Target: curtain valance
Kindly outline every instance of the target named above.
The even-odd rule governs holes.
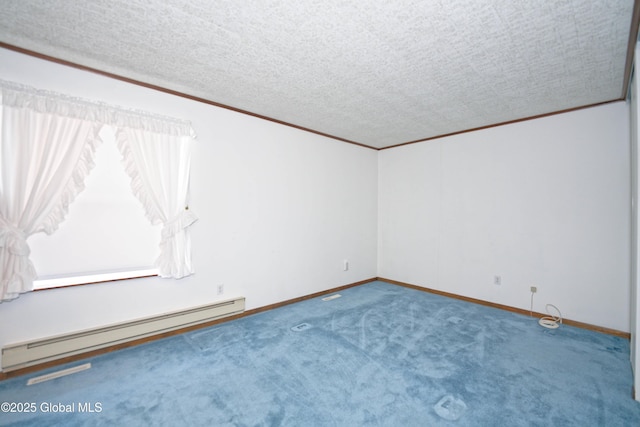
[[[71,96],[51,91],[43,90],[0,79],[0,92],[2,105],[17,108],[27,108],[33,111],[100,123],[117,127],[143,130],[151,132],[177,136],[189,136],[194,138],[195,134],[189,121],[156,114],[140,110],[129,109],[104,103]]]

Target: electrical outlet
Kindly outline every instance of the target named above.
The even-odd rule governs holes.
[[[217,295],[222,295],[224,292],[224,284],[219,284],[217,287]]]
[[[530,287],[531,293],[535,293],[537,292],[537,288],[536,286],[532,286]]]
[[[501,285],[501,276],[497,275],[495,276],[494,277],[494,284],[497,285]]]

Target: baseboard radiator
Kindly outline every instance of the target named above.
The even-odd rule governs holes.
[[[242,297],[217,303],[135,320],[46,338],[6,346],[2,348],[2,371],[7,372],[103,348],[208,322],[243,312],[245,308],[245,299]]]

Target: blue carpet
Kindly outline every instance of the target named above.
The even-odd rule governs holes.
[[[208,328],[88,359],[93,364],[90,370],[27,387],[26,380],[43,372],[0,382],[0,402],[35,403],[35,413],[0,413],[0,425],[33,426],[57,425],[280,426],[640,426],[640,403],[631,399],[632,376],[629,359],[629,343],[625,339],[562,325],[558,330],[543,329],[533,318],[375,281],[339,292],[343,297],[328,301],[313,299]]]

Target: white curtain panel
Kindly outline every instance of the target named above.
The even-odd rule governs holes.
[[[2,87],[2,118],[0,129],[0,301],[11,300],[32,289],[36,272],[29,258],[30,250],[26,240],[29,235],[39,232],[53,233],[65,217],[69,205],[84,187],[84,180],[92,167],[95,149],[100,140],[98,134],[102,124],[91,119],[80,105],[60,99],[53,99],[40,92],[33,92]]]
[[[179,133],[158,133],[140,128],[124,127],[117,130],[118,146],[122,154],[126,170],[132,180],[132,188],[134,193],[142,203],[148,218],[152,224],[163,224],[160,248],[160,254],[155,263],[161,277],[181,278],[193,274],[189,228],[197,219],[188,205],[192,136]]]
[[[0,106],[1,110],[0,136],[0,302],[14,299],[22,293],[32,290],[36,271],[29,258],[28,236],[38,232],[53,233],[65,218],[69,205],[84,187],[84,180],[93,166],[95,149],[100,142],[99,132],[103,125],[111,125],[117,129],[118,142],[126,169],[132,179],[132,189],[142,202],[151,223],[163,223],[161,253],[156,263],[162,277],[182,278],[193,273],[188,227],[198,219],[188,208],[190,157],[191,144],[195,136],[189,122],[142,111],[130,110],[33,88],[0,80]]]

